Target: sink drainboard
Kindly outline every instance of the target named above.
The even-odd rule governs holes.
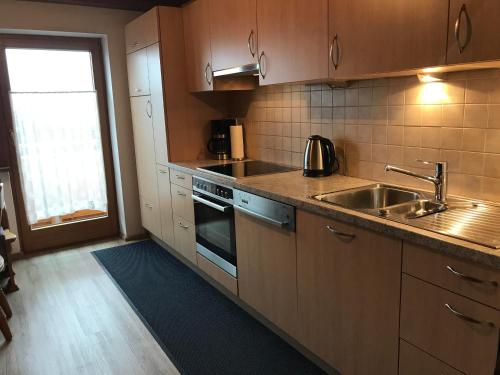
[[[394,217],[389,219],[423,229],[450,236],[468,241],[495,249],[500,249],[500,207],[478,203],[469,203],[457,201],[451,201],[446,211],[426,216],[416,219],[402,219]]]

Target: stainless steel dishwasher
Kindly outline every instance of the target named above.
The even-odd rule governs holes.
[[[293,337],[297,337],[297,297],[296,290],[297,278],[296,269],[297,261],[295,231],[295,207],[239,190],[234,190],[234,200],[236,244],[238,271],[238,286],[240,298],[266,318]]]

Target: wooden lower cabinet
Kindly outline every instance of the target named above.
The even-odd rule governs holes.
[[[490,375],[495,373],[499,342],[500,311],[491,308],[411,276],[403,274],[402,281],[401,314],[401,338],[420,348],[434,357],[467,374],[482,375]]]
[[[400,343],[399,371],[399,375],[463,375],[463,373],[453,368],[403,340],[401,340]]]
[[[150,200],[144,197],[140,196],[140,202],[141,218],[142,226],[151,233],[161,239],[160,211],[159,206],[157,200]]]
[[[338,222],[318,215],[298,210],[296,219],[297,233],[297,274],[298,298],[299,341],[306,347],[344,375],[355,374],[397,374],[398,368],[400,286],[401,274],[402,242],[368,230]]]
[[[297,318],[296,269],[297,265],[295,232],[282,229],[236,211],[235,216],[238,280],[239,295],[241,299],[294,338],[297,334]]]
[[[195,264],[197,263],[196,254],[196,237],[194,224],[177,215],[173,215],[174,226],[175,250],[183,256],[190,261]]]

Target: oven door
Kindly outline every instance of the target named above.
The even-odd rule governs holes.
[[[193,196],[194,204],[197,251],[199,253],[230,274],[234,277],[237,277],[236,262],[235,227],[234,226],[234,213],[232,205],[197,192],[193,192]]]

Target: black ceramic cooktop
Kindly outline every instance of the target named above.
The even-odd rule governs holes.
[[[288,167],[272,163],[260,161],[245,161],[241,162],[222,164],[198,168],[200,169],[236,178],[283,172],[286,172],[296,170],[297,168]]]

